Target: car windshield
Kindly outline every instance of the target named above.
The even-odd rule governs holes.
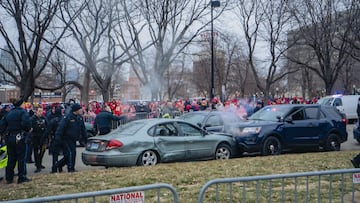
[[[136,133],[139,130],[145,125],[145,120],[140,120],[138,121],[134,121],[126,124],[116,129],[114,132],[128,135],[132,135]]]
[[[223,113],[225,114],[221,114],[222,118],[224,121],[224,122],[228,123],[237,122],[241,121],[241,118],[237,115],[234,113]]]
[[[278,117],[284,117],[287,113],[289,111],[289,107],[283,106],[284,105],[279,105],[277,106],[267,106],[261,109],[248,118],[248,120],[259,120],[274,121],[278,121]]]

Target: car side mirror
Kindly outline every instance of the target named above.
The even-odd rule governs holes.
[[[279,123],[280,122],[284,120],[284,118],[283,117],[278,115],[277,117],[276,115],[276,117]]]
[[[285,122],[292,123],[293,123],[293,120],[290,116],[285,118]]]

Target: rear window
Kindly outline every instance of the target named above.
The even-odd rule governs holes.
[[[342,118],[342,117],[339,111],[335,107],[329,106],[322,106],[322,111],[324,111],[324,113],[328,116],[333,119],[341,120]]]
[[[323,97],[325,98],[321,98],[320,101],[319,99],[317,103],[322,105],[326,105],[330,106],[332,102],[334,99],[333,97]]]
[[[126,124],[116,129],[115,131],[119,133],[128,135],[132,135],[136,133],[138,131],[145,125],[145,121],[141,120],[139,121],[134,121]]]

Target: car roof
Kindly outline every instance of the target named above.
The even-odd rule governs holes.
[[[145,122],[145,125],[154,125],[159,123],[168,122],[184,122],[190,124],[194,126],[195,125],[191,123],[183,120],[182,119],[172,118],[152,118],[150,119],[144,119],[133,121],[131,122]]]
[[[184,115],[189,114],[221,114],[232,113],[236,113],[233,111],[228,111],[224,110],[226,111],[210,110],[212,111],[196,111],[188,112],[184,113]]]
[[[271,106],[275,106],[290,107],[288,108],[295,107],[306,107],[304,106],[309,107],[317,107],[322,106],[324,105],[316,104],[280,104],[276,105],[268,105]]]

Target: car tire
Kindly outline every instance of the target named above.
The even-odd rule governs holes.
[[[146,166],[155,165],[159,163],[159,159],[156,152],[152,150],[146,150],[139,156],[137,164],[139,166]]]
[[[358,138],[356,139],[359,144],[360,142],[360,138]]]
[[[340,139],[339,139],[338,135],[334,134],[330,134],[327,139],[325,145],[325,151],[340,151],[341,145]]]
[[[216,149],[215,154],[215,160],[226,159],[230,159],[231,157],[231,150],[229,146],[230,145],[224,144],[222,143],[221,145],[220,143]]]
[[[262,150],[261,154],[265,156],[270,155],[277,155],[281,154],[282,150],[282,146],[280,141],[277,137],[271,136],[269,137],[267,137],[263,143]]]

